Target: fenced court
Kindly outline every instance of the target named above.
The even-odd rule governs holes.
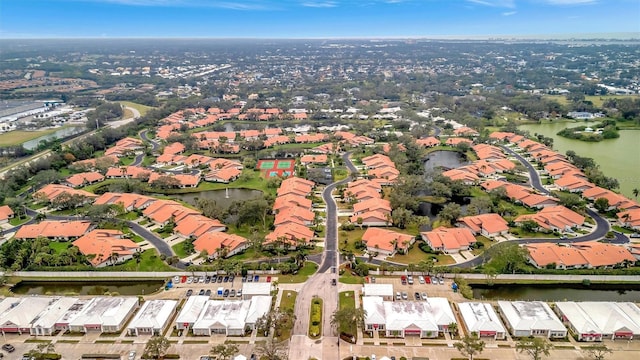
[[[259,160],[257,164],[257,169],[260,170],[265,178],[275,177],[279,176],[286,177],[294,175],[295,165],[295,160],[291,159],[265,159],[263,160]]]

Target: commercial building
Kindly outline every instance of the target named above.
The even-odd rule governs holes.
[[[490,303],[472,302],[458,303],[458,308],[466,327],[468,333],[476,333],[478,337],[491,337],[497,340],[505,339],[506,335],[506,330],[495,311]]]
[[[604,339],[631,339],[640,337],[640,309],[636,304],[629,302],[616,303],[612,302],[556,302],[555,310],[562,320],[577,337],[579,341],[601,341]]]
[[[249,300],[255,296],[271,296],[272,283],[268,282],[246,282],[242,284],[242,294],[244,300]]]
[[[514,337],[542,336],[548,338],[563,338],[567,336],[567,329],[553,312],[547,303],[539,301],[498,301],[498,308],[501,316]]]
[[[185,330],[191,328],[198,318],[202,310],[209,300],[209,296],[190,296],[182,308],[175,321],[175,325],[177,330]]]
[[[79,300],[78,298],[70,297],[63,297],[61,298],[53,299],[45,309],[35,318],[31,324],[30,334],[37,336],[52,336],[58,330],[56,326],[58,322]]]
[[[271,304],[271,296],[255,296],[249,300],[209,300],[208,297],[198,296],[189,299],[176,319],[176,328],[180,330],[192,329],[193,335],[200,336],[210,336],[214,334],[219,334],[229,336],[241,336],[255,328],[256,321],[270,310]]]
[[[394,297],[394,292],[392,284],[364,284],[362,292],[364,296],[377,296],[382,298],[387,301],[393,301]]]
[[[69,323],[69,330],[72,332],[78,332],[85,333],[90,332],[113,333],[121,331],[123,329],[126,322],[132,315],[135,310],[138,306],[138,299],[134,297],[98,297],[91,300]]]
[[[365,323],[365,331],[384,331],[386,337],[395,337],[418,336],[422,338],[437,338],[439,333],[448,332],[449,324],[457,322],[447,298],[429,298],[424,301],[386,301],[380,296],[366,296],[362,298],[363,308],[366,312]]]
[[[173,300],[151,300],[145,302],[129,324],[127,328],[127,333],[130,335],[161,335],[175,311],[177,306],[177,301]]]
[[[21,334],[26,333],[30,333],[32,322],[48,307],[59,298],[43,297],[32,297],[30,298],[5,298],[0,305],[0,330],[3,333],[16,333]]]

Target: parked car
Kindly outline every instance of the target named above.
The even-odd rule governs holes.
[[[243,283],[247,281],[247,276],[245,275],[246,276],[242,276],[242,281]]]
[[[211,289],[207,289],[205,293],[206,296],[210,296],[212,292]]]
[[[271,282],[271,276],[267,276],[266,281],[267,282]]]
[[[331,285],[336,286],[337,284],[337,282],[335,278],[334,278],[332,279],[331,280]]]
[[[205,279],[206,280],[205,276],[201,276],[199,279],[200,284],[201,283],[205,283]]]
[[[427,300],[427,296],[426,292],[422,292],[421,296],[422,300]]]
[[[425,282],[424,277],[420,276],[418,276],[418,280],[420,284],[425,284]]]
[[[15,347],[13,345],[9,344],[5,344],[1,346],[2,350],[6,351],[10,353],[14,352],[15,351]]]
[[[640,238],[640,233],[633,233],[628,237],[633,238]]]
[[[413,277],[414,276],[411,275],[407,276],[407,281],[409,285],[413,285],[414,283]]]
[[[225,281],[225,283],[229,281],[229,277],[228,276],[224,276],[223,281],[224,283]]]
[[[174,275],[173,282],[173,283],[177,283],[176,284],[180,282],[180,276],[176,275],[175,277]]]
[[[236,294],[236,297],[241,297],[242,295],[242,289],[239,289]]]
[[[205,279],[205,283],[210,283],[211,281],[211,276],[209,276],[207,275]]]
[[[233,275],[229,275],[229,279],[228,280],[229,282],[233,282],[235,278],[235,276]]]
[[[426,284],[431,284],[431,277],[427,275],[428,276],[424,276],[424,280]]]
[[[225,298],[229,296],[229,291],[230,293],[229,289],[225,289],[223,293],[223,297],[225,297]]]
[[[253,281],[255,282],[259,282],[260,277],[259,275],[255,275]]]
[[[408,293],[406,292],[402,292],[402,299],[404,300],[408,300]]]
[[[440,285],[444,285],[444,278],[442,277],[441,276],[438,280],[438,282]]]
[[[415,291],[414,296],[415,300],[419,300],[417,301],[421,300],[421,298],[420,293],[416,292]]]
[[[197,294],[201,296],[205,294],[205,290],[204,289],[200,289],[199,293]]]
[[[249,275],[247,278],[247,282],[253,282],[253,276]]]
[[[188,297],[192,295],[193,294],[193,290],[192,289],[188,289],[190,290],[187,290],[186,295]]]
[[[217,277],[217,281],[218,283],[222,283],[223,280],[223,276],[221,275]]]
[[[229,294],[229,297],[235,297],[236,295],[236,290],[234,289],[232,289]]]
[[[402,285],[406,285],[407,284],[407,280],[406,276],[401,276],[401,281]]]
[[[401,294],[400,292],[396,292],[396,294],[395,299],[397,300],[401,300]]]
[[[136,356],[136,352],[135,350],[131,350],[129,353],[128,358],[128,360],[134,360]]]
[[[187,280],[187,284],[189,284],[193,283],[193,277],[188,277]]]
[[[376,283],[376,278],[372,276],[371,279],[371,283]]]

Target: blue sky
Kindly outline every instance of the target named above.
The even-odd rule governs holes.
[[[606,33],[637,33],[640,38],[640,0],[0,0],[0,38],[76,38],[131,37],[281,38],[368,37],[455,37],[507,35],[583,34]]]

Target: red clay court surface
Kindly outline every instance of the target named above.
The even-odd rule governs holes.
[[[295,164],[295,159],[265,159],[263,160],[259,160],[257,164],[257,169],[259,169],[262,173],[265,178],[275,177],[277,176],[286,177],[290,176],[294,174]]]

